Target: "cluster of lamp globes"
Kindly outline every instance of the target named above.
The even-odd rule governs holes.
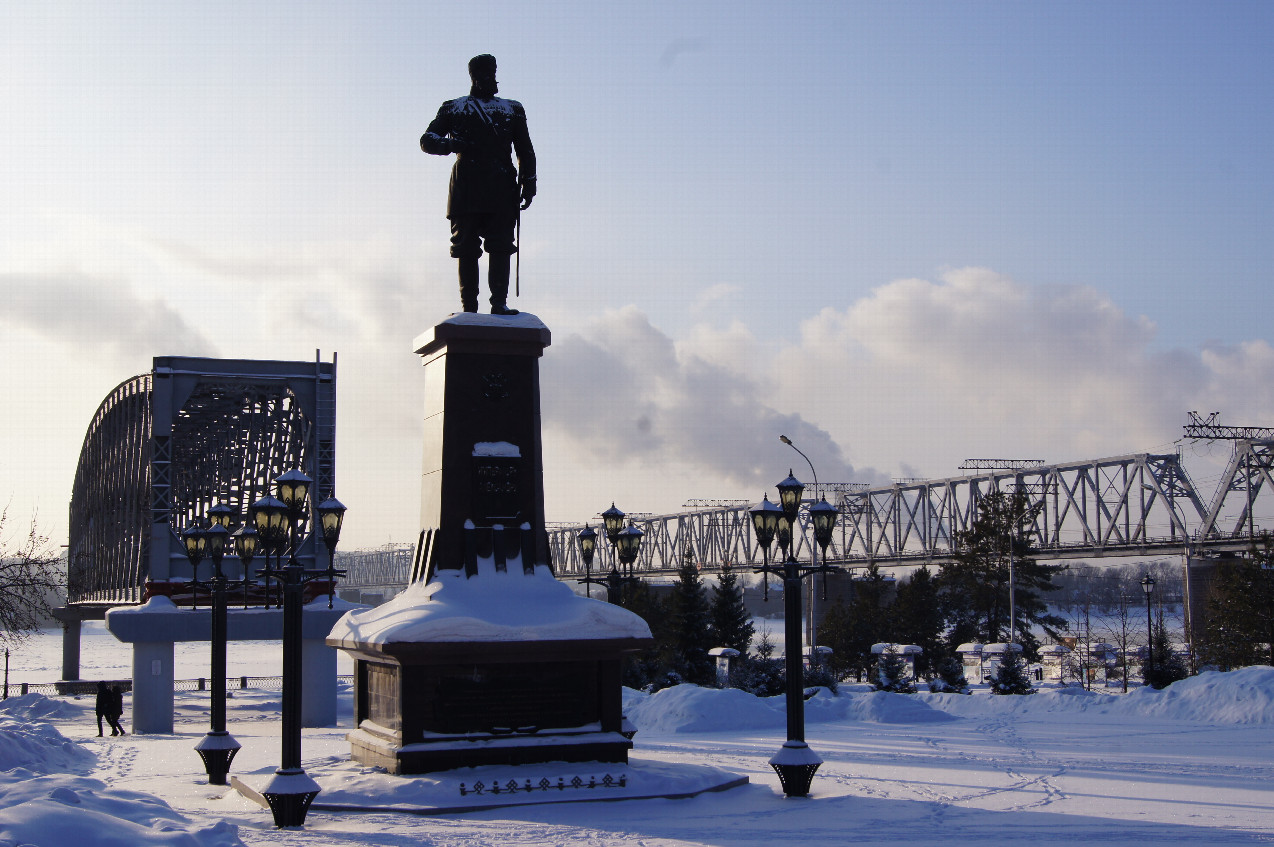
[[[615,550],[620,563],[629,569],[637,558],[644,532],[629,521],[625,527],[626,515],[613,504],[602,515],[604,531],[607,539]],[[578,535],[578,541],[581,553],[587,567],[591,566],[596,548],[597,533],[587,524]]]
[[[234,551],[243,564],[246,582],[250,563],[260,549],[267,557],[272,553],[279,557],[290,546],[294,554],[296,549],[296,537],[306,520],[306,505],[313,480],[301,471],[294,469],[284,473],[274,481],[277,495],[265,495],[249,507],[247,522],[231,533],[229,526],[237,511],[223,503],[212,506],[207,513],[207,526],[199,521],[182,531],[180,537],[187,556],[194,568],[205,556],[211,558],[215,567],[214,580],[222,580],[221,562],[227,551],[228,541],[233,541]],[[346,507],[334,497],[329,497],[314,507],[322,537],[329,552],[329,567],[338,542]]]
[[[792,528],[796,520],[805,486],[789,471],[789,476],[775,486],[779,493],[779,505],[769,501],[768,495],[763,495],[763,500],[749,512],[754,532],[759,545],[764,551],[767,565],[770,548],[776,538],[782,551],[788,555],[791,548]],[[613,504],[601,515],[606,536],[615,550],[620,562],[629,569],[636,559],[644,533],[630,522],[625,526],[626,515]],[[815,539],[825,554],[839,512],[823,496],[808,509]],[[597,532],[587,525],[577,535],[581,555],[587,568],[591,568],[596,549]]]
[[[804,486],[789,470],[789,476],[775,486],[779,493],[779,505],[768,500],[768,495],[763,495],[763,500],[749,512],[755,536],[768,561],[770,547],[776,538],[782,551],[789,556],[795,553],[791,546],[792,528],[796,521]],[[838,513],[837,509],[826,501],[825,497],[821,497],[817,503],[809,507],[808,511],[816,542],[824,552],[829,544]]]

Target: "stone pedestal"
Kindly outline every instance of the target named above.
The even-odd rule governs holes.
[[[646,622],[619,607],[578,596],[552,576],[544,519],[543,464],[541,451],[538,360],[549,341],[549,332],[533,315],[501,316],[454,314],[415,341],[425,367],[424,462],[422,490],[423,560],[418,580],[387,604],[343,618],[326,642],[351,654],[355,661],[355,729],[349,736],[353,759],[397,773],[421,773],[478,765],[568,761],[626,762],[632,744],[622,716],[621,663],[623,655],[651,642]]]
[[[533,561],[548,563],[548,539],[545,531],[538,360],[550,342],[550,332],[534,315],[503,316],[457,314],[417,338],[413,346],[423,362],[425,377],[421,526],[429,540],[426,570],[465,568],[463,528],[468,520],[477,528],[530,526],[533,531]]]

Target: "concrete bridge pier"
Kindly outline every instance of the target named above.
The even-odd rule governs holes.
[[[133,645],[133,690],[132,731],[144,734],[172,734],[174,725],[174,644],[179,641],[209,641],[211,636],[211,610],[176,607],[167,597],[154,597],[142,606],[114,608],[106,613],[106,627],[119,640]],[[323,643],[334,625],[349,609],[362,608],[339,600],[330,611],[324,596],[303,607],[302,628],[302,651],[301,726],[306,727],[332,726],[336,721],[336,650]],[[228,641],[280,640],[282,631],[282,609],[230,610],[227,623]]]

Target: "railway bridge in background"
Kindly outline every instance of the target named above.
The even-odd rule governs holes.
[[[1137,454],[1050,465],[1039,464],[880,487],[828,483],[806,488],[806,508],[824,496],[840,513],[828,556],[829,562],[848,568],[910,566],[941,563],[951,558],[955,536],[976,517],[979,499],[992,491],[1022,489],[1039,508],[1033,523],[1022,530],[1033,538],[1037,558],[1050,559],[1170,555],[1193,556],[1247,551],[1274,516],[1274,439],[1239,440],[1215,490],[1205,497],[1193,484],[1177,454]],[[762,564],[763,554],[752,535],[748,502],[731,502],[691,507],[677,514],[636,516],[631,521],[645,533],[634,571],[637,575],[671,576],[688,555],[702,572],[716,572],[724,565],[743,570]],[[348,571],[345,589],[391,595],[410,582],[417,553],[409,544],[373,550],[336,553],[341,567]],[[577,543],[580,525],[560,525],[549,529],[550,550],[556,574],[563,579],[587,576]],[[804,509],[795,541],[798,560],[809,560],[814,537]],[[599,543],[591,574],[604,574],[619,565],[608,544]]]
[[[827,556],[829,563],[851,568],[875,564],[884,568],[949,561],[957,533],[966,529],[977,515],[979,499],[993,491],[1024,490],[1038,509],[1032,523],[1021,530],[1032,538],[1038,559],[1150,556],[1166,554],[1191,555],[1248,550],[1274,514],[1274,439],[1239,440],[1214,492],[1205,497],[1193,484],[1177,454],[1136,454],[1067,463],[996,469],[938,480],[912,481],[881,487],[846,484],[823,484],[806,487],[806,508],[824,496],[840,513]],[[638,574],[672,574],[688,556],[704,571],[759,566],[764,558],[751,531],[749,511],[753,504],[737,503],[689,509],[675,514],[635,517],[632,522],[645,533],[634,571]],[[550,547],[559,577],[586,576],[576,538],[583,524],[550,529]],[[807,509],[802,509],[794,541],[797,560],[809,560],[814,542]],[[618,564],[608,544],[599,544],[592,571],[606,573]]]

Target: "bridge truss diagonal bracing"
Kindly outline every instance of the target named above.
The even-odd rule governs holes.
[[[1238,442],[1233,459],[1212,499],[1205,503],[1176,454],[1136,454],[1067,463],[1033,466],[875,488],[848,485],[819,486],[840,513],[828,556],[830,562],[847,566],[937,563],[950,559],[959,533],[968,529],[976,516],[979,500],[992,491],[1024,490],[1038,508],[1032,525],[1023,527],[1041,558],[1079,558],[1179,553],[1188,546],[1200,549],[1246,549],[1259,526],[1253,517],[1256,499],[1263,492],[1274,498],[1274,442]],[[752,536],[748,506],[734,505],[634,520],[646,534],[635,570],[651,573],[673,573],[688,555],[700,569],[715,570],[724,565],[746,569],[763,562]],[[549,532],[555,568],[560,576],[585,575],[575,536],[582,527],[560,527]],[[810,559],[813,533],[803,510],[795,540],[797,559]],[[612,550],[600,543],[592,572],[605,573],[617,565]]]

